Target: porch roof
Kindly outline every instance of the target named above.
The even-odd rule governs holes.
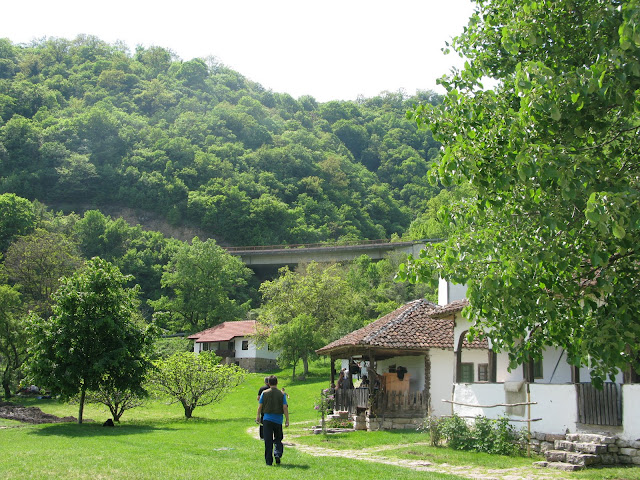
[[[321,355],[328,355],[347,351],[363,353],[374,350],[378,352],[387,351],[398,354],[402,352],[411,353],[423,352],[431,348],[454,349],[454,315],[468,304],[466,300],[453,302],[444,306],[439,306],[424,299],[419,299],[406,304],[366,326],[347,335],[315,351]],[[486,340],[479,341],[475,339],[471,344],[464,339],[463,348],[489,348]]]

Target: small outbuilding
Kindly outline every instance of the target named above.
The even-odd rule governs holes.
[[[277,369],[277,362],[278,352],[271,350],[267,344],[259,347],[255,340],[257,332],[258,322],[254,320],[225,322],[187,337],[194,341],[194,352],[198,353],[202,351],[214,351],[217,356],[222,357],[224,363],[228,364],[233,363],[251,372],[262,372]]]

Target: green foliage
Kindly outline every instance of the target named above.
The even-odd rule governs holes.
[[[197,354],[190,352],[174,353],[167,359],[154,361],[154,368],[149,375],[149,382],[157,391],[169,397],[172,403],[178,402],[183,406],[185,418],[191,418],[193,412],[197,406],[204,406],[220,402],[230,391],[242,383],[247,372],[234,364],[219,364],[220,358],[211,352],[201,352]]]
[[[8,193],[0,195],[0,251],[5,252],[12,240],[17,236],[26,234],[33,230],[35,226],[35,215],[34,208],[31,202],[14,194]]]
[[[467,284],[470,304],[467,315],[479,322],[475,331],[490,330],[494,349],[508,351],[512,367],[539,356],[547,345],[565,349],[570,364],[590,367],[595,384],[631,368],[640,371],[640,328],[635,313],[640,307],[638,278],[640,221],[637,150],[640,124],[637,96],[640,86],[639,46],[636,33],[640,9],[639,1],[609,2],[586,0],[578,2],[493,0],[479,3],[464,33],[453,41],[452,47],[469,59],[462,70],[440,80],[448,92],[441,106],[424,105],[409,114],[445,145],[431,176],[445,186],[470,183],[474,195],[449,209],[448,242],[430,248],[408,264],[407,277],[422,281],[435,281],[438,275],[460,284]],[[484,78],[492,79],[492,88],[483,88]]]
[[[471,450],[493,454],[514,456],[524,454],[526,442],[526,432],[517,432],[514,427],[509,424],[508,418],[490,419],[480,416],[476,417],[472,426],[461,417],[454,415],[447,418],[429,422],[430,433],[435,429],[436,436],[445,439],[448,447],[458,450]],[[434,441],[432,437],[432,445]]]
[[[26,357],[26,351],[24,339],[24,331],[25,323],[20,294],[16,288],[3,283],[0,287],[0,365],[2,377],[1,382],[4,396],[8,398],[16,391],[18,382],[18,372]]]
[[[253,245],[333,241],[343,238],[387,238],[405,231],[418,208],[440,188],[429,185],[424,174],[440,145],[428,132],[420,131],[403,113],[420,99],[436,104],[440,99],[433,93],[422,92],[410,99],[401,93],[384,92],[371,99],[320,104],[309,95],[296,99],[287,94],[268,91],[213,59],[182,60],[161,47],[139,48],[133,54],[88,35],[73,39],[41,39],[26,46],[4,41],[0,54],[0,190],[47,202],[62,202],[80,211],[88,202],[105,211],[114,204],[147,210],[177,225],[189,222],[226,243]]]
[[[243,290],[252,272],[244,265],[239,257],[233,256],[217,245],[213,238],[203,242],[194,236],[191,245],[185,244],[180,246],[165,267],[162,277],[162,287],[170,292],[168,296],[163,296],[159,300],[150,302],[156,312],[156,316],[163,326],[178,330],[193,332],[214,326],[225,321],[244,319],[250,303]]]
[[[81,395],[78,422],[82,424],[82,415],[86,390],[98,390],[107,386],[116,389],[143,392],[142,384],[148,365],[148,356],[151,339],[150,330],[141,328],[137,323],[137,288],[126,288],[127,278],[113,265],[97,257],[88,262],[86,266],[72,276],[64,278],[60,287],[54,295],[53,312],[49,318],[41,318],[32,314],[28,328],[30,381],[66,398]]]

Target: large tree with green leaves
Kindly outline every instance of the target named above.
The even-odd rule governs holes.
[[[140,326],[138,310],[137,289],[125,286],[130,279],[110,263],[95,257],[71,277],[64,278],[60,287],[54,295],[53,313],[49,318],[32,317],[28,330],[29,350],[29,368],[33,382],[67,398],[80,397],[78,423],[82,423],[85,395],[88,390],[98,390],[105,385],[112,388],[142,392],[142,381],[150,364],[148,358],[152,340],[150,328]]]
[[[513,366],[538,355],[547,346],[563,347],[571,364],[592,366],[592,376],[597,383],[620,370],[640,369],[640,323],[636,312],[640,311],[640,209],[638,152],[640,147],[640,0],[480,0],[463,34],[453,40],[452,47],[468,59],[463,69],[440,80],[448,92],[441,107],[422,106],[412,113],[420,124],[429,127],[444,146],[439,163],[431,173],[445,185],[470,182],[478,195],[460,207],[450,207],[448,214],[455,226],[448,241],[426,250],[418,259],[411,259],[403,274],[422,281],[439,274],[458,283],[467,283],[470,303],[467,313],[489,331],[496,347],[510,352]],[[492,89],[483,87],[486,78],[491,79]]]
[[[252,273],[242,262],[240,258],[229,254],[212,239],[201,242],[198,237],[194,237],[191,244],[184,244],[179,247],[165,268],[162,278],[162,284],[170,293],[156,301],[150,302],[156,311],[156,317],[163,322],[165,326],[178,330],[187,330],[192,332],[214,326],[225,321],[243,319],[249,307],[249,299],[242,290],[247,284]]]

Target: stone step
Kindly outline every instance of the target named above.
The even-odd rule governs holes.
[[[550,463],[570,463],[570,464],[586,466],[601,463],[601,459],[598,455],[576,452],[569,452],[562,450],[549,450],[544,453],[546,461]]]
[[[604,444],[594,443],[588,443],[574,442],[566,440],[556,440],[554,443],[555,450],[564,450],[568,452],[578,452],[592,454],[596,455],[608,453],[608,446]]]
[[[581,470],[585,468],[585,467],[581,465],[577,465],[563,462],[554,462],[540,461],[538,462],[534,462],[533,466],[544,468],[552,468],[568,472]]]
[[[566,435],[566,440],[571,442],[580,443],[587,443],[606,444],[604,445],[612,444],[616,442],[616,437],[611,435],[603,434],[576,433],[575,433]]]

